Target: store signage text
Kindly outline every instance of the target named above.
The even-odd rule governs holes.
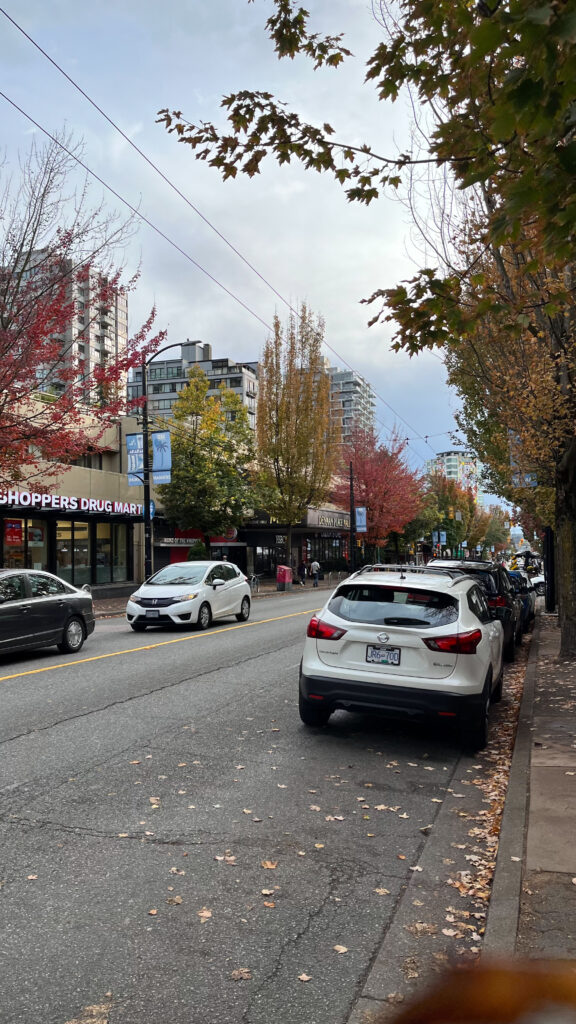
[[[91,513],[102,513],[140,516],[144,513],[142,504],[119,501],[72,496],[41,494],[34,492],[9,490],[0,493],[0,505],[6,505],[23,507],[35,509],[57,509],[65,511],[81,511]]]

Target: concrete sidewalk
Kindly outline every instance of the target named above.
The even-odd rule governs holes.
[[[488,954],[514,954],[524,957],[576,959],[576,665],[559,660],[560,633],[555,616],[541,611],[537,619],[527,670],[503,819],[483,951]]]

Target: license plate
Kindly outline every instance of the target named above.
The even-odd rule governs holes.
[[[147,610],[146,613],[146,617],[149,618],[155,618],[159,617],[160,613],[159,610],[155,609],[153,610]]]
[[[366,661],[369,663],[387,665],[400,665],[401,649],[396,647],[378,646],[368,645],[366,652]]]

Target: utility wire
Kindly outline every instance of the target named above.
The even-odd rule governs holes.
[[[218,236],[294,314],[298,314],[292,305],[225,236],[130,138],[82,88],[1,6],[0,11],[7,19],[66,79],[100,114],[160,177]],[[223,285],[154,226],[150,225],[217,284],[263,323],[264,321]],[[434,450],[427,440],[427,435],[423,436],[383,398],[369,385],[374,396],[390,410],[392,414],[416,434],[416,438],[407,440],[421,440]],[[324,339],[325,346],[353,372],[357,371]],[[109,190],[121,200],[125,202],[114,190]],[[383,425],[390,436],[394,432]],[[151,224],[142,215],[138,214],[146,223]],[[105,187],[110,188],[105,183],[101,182]],[[98,181],[102,181],[94,174]],[[435,356],[441,361],[440,356]]]
[[[272,330],[271,326],[264,320],[242,300],[216,278],[159,228],[95,172],[90,169],[77,155],[73,153],[57,138],[41,125],[9,97],[4,92],[0,91],[0,96],[56,144],[73,159],[89,174],[121,202],[136,216],[154,231],[220,288],[264,326],[268,331]]]

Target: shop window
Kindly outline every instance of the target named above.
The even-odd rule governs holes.
[[[12,517],[4,520],[3,549],[3,567],[8,568],[23,568],[46,569],[47,565],[47,524],[45,520],[29,519],[17,519]]]
[[[27,547],[27,568],[46,570],[48,563],[48,535],[47,522],[43,520],[32,519],[28,519],[26,525]]]
[[[113,532],[113,582],[124,582],[128,580],[128,528],[127,524],[121,523],[115,523],[112,528]]]
[[[66,581],[78,586],[91,582],[91,569],[92,561],[91,557],[90,530],[88,522],[81,522],[57,521],[56,551],[57,574]]]
[[[111,581],[112,553],[112,536],[110,523],[98,523],[96,534],[96,583],[103,583]]]
[[[3,566],[6,568],[25,568],[25,520],[21,519],[11,518],[4,520],[3,555]]]

